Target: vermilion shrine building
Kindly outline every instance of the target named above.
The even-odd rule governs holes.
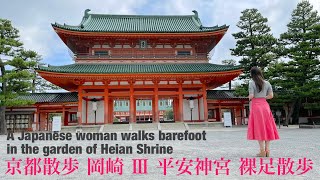
[[[41,121],[48,121],[48,112],[61,112],[65,126],[74,125],[125,123],[152,122],[162,122],[171,121],[175,122],[196,121],[221,121],[221,107],[232,107],[234,111],[234,117],[239,117],[239,123],[243,121],[247,99],[234,97],[230,91],[214,91],[210,90],[229,82],[242,73],[242,69],[237,66],[218,65],[209,63],[208,54],[220,41],[228,29],[228,26],[217,26],[209,27],[203,26],[195,10],[193,15],[175,16],[123,15],[113,15],[91,14],[87,9],[80,24],[76,26],[54,23],[52,27],[61,39],[74,54],[75,64],[57,66],[39,67],[37,71],[43,78],[64,89],[71,93],[52,93],[32,94],[25,97],[36,101],[35,105],[28,107],[24,107],[24,113],[29,107],[30,117],[29,129],[31,123],[37,125],[36,129],[45,130],[48,124]],[[10,121],[12,112],[19,111],[12,107],[7,113]]]

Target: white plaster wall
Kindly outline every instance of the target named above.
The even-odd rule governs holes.
[[[82,100],[82,123],[86,123],[86,101],[84,100]]]
[[[94,82],[95,85],[104,85],[104,83],[102,82]]]
[[[111,81],[109,85],[118,85],[118,82],[116,81],[112,81],[112,83]]]
[[[92,111],[92,102],[90,101],[87,102],[88,104],[88,109],[86,109],[86,101],[84,99],[82,102],[82,123],[94,123],[95,119],[94,118],[94,111]],[[98,107],[96,114],[97,114],[96,118],[97,116],[96,122],[99,123],[103,123],[104,121],[104,101],[102,100],[97,102],[97,109]],[[100,97],[96,97],[90,96],[89,99],[96,98],[102,98]],[[88,112],[88,119],[86,119],[86,112]]]
[[[93,85],[93,82],[86,82],[82,85]]]
[[[203,97],[199,99],[200,101],[200,119],[203,120],[204,120],[204,112],[203,101]]]
[[[185,99],[183,101],[183,119],[186,120],[191,120],[191,111],[189,105],[189,100]],[[194,107],[192,111],[192,120],[199,120],[198,107],[198,102],[196,98],[194,101]]]
[[[104,121],[104,102],[102,99],[101,101],[97,101],[97,105],[96,118],[96,123],[103,123]],[[95,123],[95,119],[94,112],[92,109],[92,102],[90,101],[88,101],[88,123]],[[90,98],[92,98],[91,96]]]
[[[169,81],[169,84],[179,84],[175,81]]]
[[[120,81],[120,85],[128,85],[130,84],[126,81]]]
[[[143,84],[143,81],[136,81],[135,84],[138,85]]]

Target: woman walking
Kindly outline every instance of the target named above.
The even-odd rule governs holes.
[[[252,79],[249,83],[249,91],[250,111],[248,123],[247,140],[258,140],[260,148],[260,153],[257,154],[258,157],[269,157],[270,153],[270,141],[279,139],[279,137],[275,122],[269,105],[266,99],[273,99],[273,91],[270,83],[264,80],[261,70],[257,67],[252,67],[250,72]]]

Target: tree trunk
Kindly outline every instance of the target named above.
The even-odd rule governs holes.
[[[4,106],[4,102],[1,102],[0,100],[0,135],[7,134],[7,129],[5,117],[5,111],[6,107]],[[5,67],[1,59],[0,60],[0,64],[1,76],[3,77],[5,74]],[[4,80],[3,79],[1,92],[5,97],[6,91],[6,81]]]
[[[296,102],[294,108],[294,112],[292,118],[293,118],[292,123],[295,124],[299,124],[299,120],[300,110],[302,102],[302,100],[300,97]]]
[[[36,91],[36,87],[37,81],[36,83],[37,77],[36,71],[35,70],[33,76],[34,74],[34,76],[32,80],[32,93],[35,93]]]
[[[5,106],[1,106],[0,109],[0,135],[4,135],[7,134],[7,126],[5,116],[5,111],[6,107]]]
[[[286,114],[285,122],[284,124],[286,127],[289,123],[290,118],[292,115],[294,111],[293,112],[294,108],[295,102],[288,104],[284,107]]]

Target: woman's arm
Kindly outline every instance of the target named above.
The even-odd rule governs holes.
[[[270,83],[268,83],[268,86],[266,99],[272,99],[273,97],[273,91],[272,87]]]
[[[248,99],[249,97],[249,102],[254,96],[254,94],[249,94]]]
[[[249,81],[249,87],[248,92],[249,90],[249,97],[248,95],[249,101],[251,101],[251,100],[254,96],[254,88],[252,82],[253,84],[253,81]]]
[[[273,97],[273,92],[270,92],[266,97],[266,99],[272,99]]]

